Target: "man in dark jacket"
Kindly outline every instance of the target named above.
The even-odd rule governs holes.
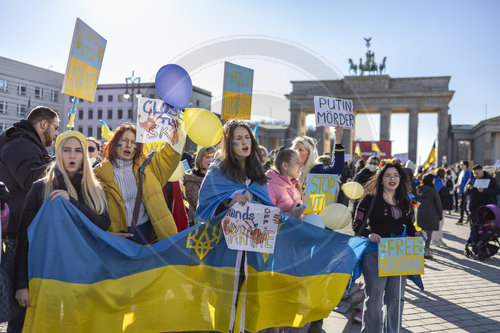
[[[9,225],[6,233],[9,251],[15,252],[18,225],[26,196],[34,181],[40,179],[51,160],[46,148],[51,146],[58,133],[59,125],[59,117],[55,111],[47,107],[37,106],[29,114],[27,118],[16,123],[0,136],[0,178],[10,190],[11,197],[7,202],[10,209]],[[10,321],[9,320],[8,332],[21,332],[24,319],[24,312]]]
[[[472,220],[474,223],[476,220],[476,211],[479,207],[484,205],[493,204],[498,205],[496,198],[497,195],[500,194],[500,189],[499,185],[494,177],[493,177],[483,170],[482,165],[476,164],[473,168],[473,176],[470,180],[467,186],[467,190],[470,194],[470,208]]]

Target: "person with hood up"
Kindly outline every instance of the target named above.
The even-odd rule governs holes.
[[[417,225],[426,233],[427,237],[425,244],[424,257],[431,260],[433,257],[430,249],[430,245],[433,231],[439,231],[440,227],[440,221],[443,217],[443,212],[440,197],[433,183],[434,179],[434,175],[430,174],[425,174],[422,181],[423,184],[417,188],[417,197],[420,203],[417,215]]]

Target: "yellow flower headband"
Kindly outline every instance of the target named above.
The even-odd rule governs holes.
[[[55,146],[56,152],[57,150],[59,145],[63,140],[67,138],[74,137],[80,140],[84,143],[85,149],[86,151],[88,148],[88,142],[85,136],[81,133],[77,131],[68,130],[58,135],[56,139]]]

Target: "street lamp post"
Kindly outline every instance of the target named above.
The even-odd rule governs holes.
[[[137,85],[137,92],[135,95],[136,99],[137,98],[143,97],[140,91],[140,84],[141,78],[134,75],[134,70],[132,70],[132,75],[129,77],[125,78],[126,82],[126,91],[124,95],[122,96],[126,99],[130,99],[132,104],[132,117],[131,122],[135,122],[137,118],[137,115],[134,109],[134,92]],[[131,92],[129,95],[129,87],[130,85]]]

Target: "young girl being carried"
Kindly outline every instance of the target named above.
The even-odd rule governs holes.
[[[305,207],[303,204],[304,196],[301,190],[301,183],[299,179],[303,168],[298,153],[292,149],[286,148],[279,151],[274,163],[274,168],[268,171],[266,175],[269,179],[267,187],[272,203],[279,208],[282,212],[298,218],[302,218]]]

